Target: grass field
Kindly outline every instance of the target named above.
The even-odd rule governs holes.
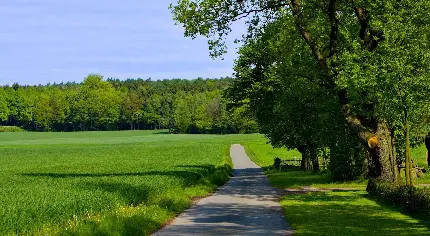
[[[298,188],[308,186],[322,189],[339,188],[335,191],[315,192],[296,194],[285,194],[281,199],[281,203],[285,216],[294,229],[297,236],[311,236],[315,235],[328,236],[355,235],[359,236],[364,235],[390,236],[395,235],[430,235],[430,215],[407,215],[397,208],[377,201],[369,197],[365,189],[367,181],[343,182],[333,182],[328,174],[322,173],[313,173],[293,170],[280,172],[266,167],[266,173],[271,183],[275,186],[282,189],[291,188]],[[296,151],[287,152],[282,149],[272,149],[271,145],[264,144],[261,139],[250,140],[245,145],[246,151],[253,161],[262,166],[268,167],[272,164],[274,155],[287,158],[298,155]],[[423,148],[413,149],[412,155],[420,165],[425,162],[425,154],[423,157]],[[425,178],[417,180],[423,182],[430,177],[428,173]],[[357,190],[339,190],[343,188],[351,188]]]
[[[228,179],[229,167],[229,144],[261,138],[261,135],[170,135],[163,132],[130,131],[126,132],[39,133],[0,133],[0,235],[17,234],[29,234],[92,235],[96,234],[111,235],[142,235],[150,233],[164,224],[175,215],[189,206],[193,198],[206,195]]]
[[[263,167],[272,166],[275,155],[284,158],[300,157],[298,152],[272,148],[262,135],[171,135],[164,132],[138,131],[123,132],[36,133],[0,133],[0,235],[30,234],[43,235],[146,235],[159,228],[191,204],[193,198],[205,196],[227,180],[230,172],[229,146],[233,143],[242,143],[252,160]],[[279,172],[265,167],[270,182],[278,188],[299,188],[305,186],[320,188],[357,188],[357,190],[285,195],[281,200],[285,215],[296,231],[296,235],[428,235],[430,224],[429,216],[407,215],[397,209],[369,198],[364,190],[366,181],[334,183],[328,174],[297,171]],[[417,148],[412,154],[419,165],[425,163],[425,149]],[[427,184],[427,177],[417,180]]]

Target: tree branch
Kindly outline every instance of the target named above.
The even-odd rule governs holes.
[[[267,6],[263,7],[259,9],[252,9],[245,11],[239,13],[233,16],[233,17],[229,20],[233,22],[247,17],[251,14],[265,11],[273,9],[275,9],[287,6],[290,4],[286,1],[279,1],[278,3],[274,4],[270,4],[271,2],[268,3]]]
[[[361,140],[366,144],[368,140],[374,136],[375,136],[373,131],[363,125],[361,121],[357,116],[352,110],[351,104],[349,102],[348,96],[346,90],[342,90],[338,92],[338,96],[341,107],[341,109],[342,113],[346,120],[348,125],[351,129],[352,130],[358,134]]]
[[[290,2],[290,6],[292,10],[293,16],[294,16],[296,25],[300,33],[310,48],[320,67],[323,73],[325,78],[330,78],[330,72],[326,59],[323,54],[320,47],[317,44],[311,37],[310,33],[307,30],[304,22],[301,15],[301,11],[300,0],[291,0]]]
[[[383,41],[383,32],[379,31],[372,30],[369,23],[369,19],[368,12],[365,8],[361,7],[353,7],[353,8],[361,26],[359,35],[362,40],[363,40],[364,46],[368,49],[366,50],[372,51],[376,48],[379,42]]]
[[[339,27],[339,21],[336,16],[336,0],[331,0],[329,1],[328,12],[329,20],[331,25],[330,40],[330,53],[329,57],[331,57],[335,55],[337,48],[338,37]]]

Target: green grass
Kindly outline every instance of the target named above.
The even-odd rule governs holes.
[[[315,173],[297,170],[276,171],[272,168],[275,155],[283,159],[301,158],[301,154],[295,150],[291,150],[289,151],[283,148],[274,148],[269,144],[266,143],[266,139],[262,136],[254,140],[246,141],[244,144],[245,149],[249,157],[258,165],[265,168],[265,172],[268,177],[271,184],[276,187],[281,188],[298,188],[306,186],[320,188],[366,188],[367,181],[334,182],[327,172],[323,172]]]
[[[164,132],[130,131],[124,132],[41,133],[0,133],[0,235],[15,234],[28,234],[93,235],[97,234],[108,235],[146,235],[160,227],[179,212],[187,208],[195,197],[205,196],[227,180],[231,162],[228,151],[230,144],[260,139],[262,135],[171,135]]]
[[[245,142],[244,141],[243,145],[248,155],[252,160],[254,162],[258,165],[266,169],[272,167],[274,163],[274,157],[278,157],[282,159],[295,159],[293,158],[301,159],[301,155],[299,151],[293,150],[289,151],[284,148],[272,148],[272,147],[264,136],[260,136],[256,138]]]
[[[330,236],[345,235],[375,235],[379,236],[390,235],[430,235],[430,215],[409,215],[402,213],[400,209],[377,201],[369,197],[365,189],[367,181],[337,182],[332,181],[329,175],[325,173],[313,173],[296,170],[278,171],[270,167],[273,163],[273,157],[278,156],[287,158],[299,155],[296,151],[288,151],[284,149],[273,149],[269,144],[264,144],[262,136],[260,139],[252,140],[245,142],[245,150],[252,160],[261,166],[265,167],[265,171],[272,185],[281,189],[290,188],[298,188],[308,186],[324,189],[330,188],[347,189],[353,188],[358,190],[341,190],[300,194],[286,194],[281,199],[281,204],[286,218],[295,231],[294,235],[301,236],[307,235],[311,236],[318,235]],[[418,163],[422,163],[422,149],[414,149],[413,154]]]
[[[427,163],[426,156],[427,149],[426,148],[423,144],[422,146],[420,146],[411,150],[411,155],[414,161],[418,167],[423,167],[427,169],[427,173],[424,174],[424,177],[420,178],[416,178],[414,179],[414,183],[419,185],[420,184],[430,184],[430,170]],[[402,171],[401,174],[402,178],[404,175],[404,171]]]
[[[332,236],[355,235],[359,236],[368,235],[384,236],[401,235],[429,235],[430,225],[430,221],[428,217],[414,217],[401,213],[396,209],[386,205],[382,205],[375,201],[368,198],[366,191],[341,191],[339,192],[313,193],[290,195],[285,196],[281,199],[281,203],[285,216],[291,224],[295,231],[294,235],[299,236],[313,236],[317,235]]]

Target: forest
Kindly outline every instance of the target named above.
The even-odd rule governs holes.
[[[150,79],[128,79],[123,81],[111,78],[104,80],[102,76],[97,74],[91,74],[81,83],[74,82],[33,86],[22,86],[18,84],[0,87],[0,126],[17,126],[29,131],[89,131],[122,130],[167,129],[176,133],[214,133],[218,134],[233,133],[243,133],[258,132],[257,122],[246,112],[246,106],[227,110],[227,105],[223,95],[224,91],[232,82],[232,78],[187,80],[179,79],[154,81]]]

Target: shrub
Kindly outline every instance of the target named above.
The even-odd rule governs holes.
[[[404,211],[409,212],[430,212],[430,188],[419,188],[412,186],[399,186],[391,183],[383,182],[379,182],[370,180],[367,189],[370,195],[371,195],[384,200],[388,200],[390,202],[394,205],[401,207]]]
[[[332,146],[330,149],[330,160],[328,168],[334,180],[339,181],[352,180],[361,179],[366,177],[366,153],[364,149],[351,139],[351,142],[347,137],[343,137],[338,140],[337,144]]]
[[[25,130],[20,127],[14,126],[0,126],[0,132],[24,132]]]

